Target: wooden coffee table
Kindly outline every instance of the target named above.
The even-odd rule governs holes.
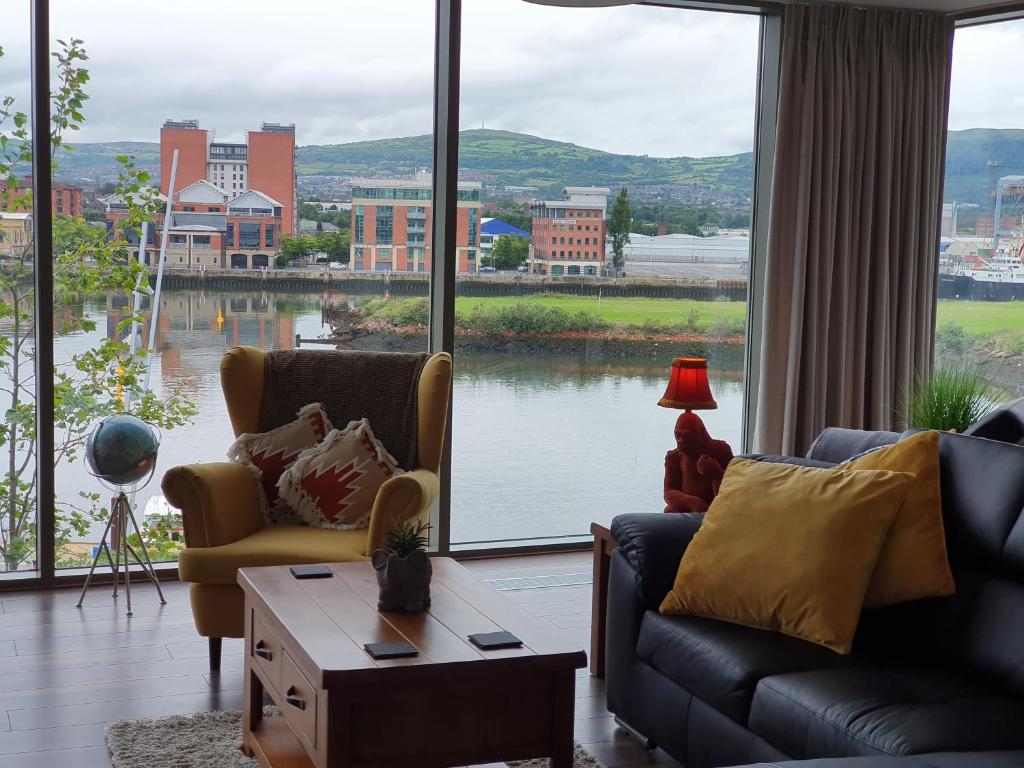
[[[333,578],[296,580],[285,566],[242,568],[237,578],[246,596],[245,725],[243,748],[266,766],[432,768],[550,756],[552,768],[572,768],[575,670],[586,666],[586,654],[561,637],[553,627],[531,615],[450,559],[434,558],[430,611],[413,615],[377,612],[377,581],[370,563],[332,564]],[[364,643],[407,640],[420,651],[415,659],[374,660],[363,649]],[[468,634],[507,630],[525,642],[521,648],[482,652],[466,639]],[[263,718],[264,691],[282,711],[282,717]]]

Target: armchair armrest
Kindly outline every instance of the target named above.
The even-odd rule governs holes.
[[[368,531],[366,555],[370,556],[374,550],[383,546],[388,531],[397,523],[417,516],[426,521],[429,517],[429,510],[439,494],[439,478],[435,472],[422,468],[392,477],[381,486],[374,502]]]
[[[261,490],[258,479],[249,468],[235,462],[219,462],[174,467],[165,473],[160,486],[165,497],[171,505],[181,510],[187,547],[212,547],[234,542],[264,527],[265,523],[261,509]]]
[[[656,610],[672,586],[684,551],[699,528],[704,517],[703,513],[639,513],[618,515],[612,522],[611,533],[617,544],[618,549],[635,572],[638,597],[646,608]]]

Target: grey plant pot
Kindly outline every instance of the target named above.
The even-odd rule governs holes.
[[[379,589],[378,610],[383,612],[416,613],[426,610],[430,605],[430,597],[429,588],[432,571],[430,560],[426,553],[421,550],[412,553],[406,557],[399,557],[383,549],[373,551],[371,562],[376,572]]]

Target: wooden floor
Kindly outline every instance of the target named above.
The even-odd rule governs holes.
[[[17,592],[0,594],[0,764],[24,768],[109,768],[111,763],[104,741],[105,724],[118,720],[211,710],[240,709],[242,692],[242,640],[225,640],[221,673],[209,673],[206,641],[195,634],[185,585],[174,583],[163,586],[168,604],[161,606],[152,587],[133,587],[134,617],[124,616],[123,594],[116,604],[108,587],[93,587],[82,610],[74,607],[79,590]],[[605,708],[603,681],[591,679],[585,669],[577,677],[576,739],[609,768],[659,765],[668,768],[679,765],[661,751],[647,752],[616,726]],[[545,587],[501,581],[506,595],[548,621],[589,652],[591,585]],[[589,552],[469,561],[463,563],[487,581],[590,573],[591,563]]]

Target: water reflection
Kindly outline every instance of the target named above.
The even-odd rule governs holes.
[[[460,356],[457,361],[454,394],[452,506],[452,542],[480,544],[512,539],[541,541],[587,535],[591,521],[606,523],[617,514],[627,512],[660,512],[665,452],[673,447],[672,429],[679,412],[655,405],[664,391],[672,352],[666,349],[666,362],[624,359],[605,361],[514,354]],[[712,363],[712,387],[720,409],[700,413],[711,433],[739,449],[742,393],[741,372],[717,370]]]

